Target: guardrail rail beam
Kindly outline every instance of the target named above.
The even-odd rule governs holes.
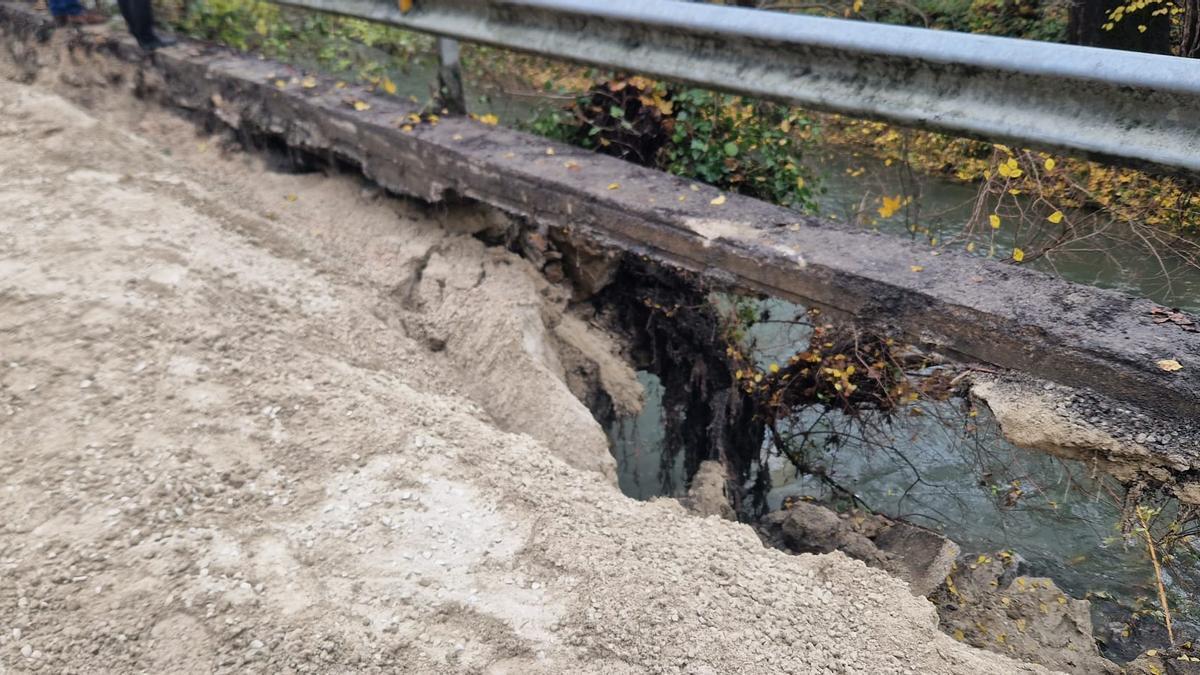
[[[700,86],[816,109],[882,120],[902,125],[1075,154],[1094,159],[1163,171],[1200,174],[1200,64],[1191,59],[1103,49],[666,0],[425,0],[405,14],[389,0],[276,0],[282,4],[358,17],[446,37],[691,83]]]

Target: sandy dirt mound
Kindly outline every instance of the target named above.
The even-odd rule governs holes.
[[[367,194],[351,179],[269,174],[244,154],[225,157],[178,120],[156,112],[93,115],[41,90],[0,81],[0,486],[0,671],[148,672],[793,672],[1036,672],[957,643],[937,630],[934,609],[892,578],[839,554],[791,556],[764,547],[749,528],[716,518],[689,517],[674,501],[639,503],[623,497],[611,482],[611,460],[595,453],[603,436],[564,387],[553,345],[555,294],[517,258],[443,231],[429,214]]]

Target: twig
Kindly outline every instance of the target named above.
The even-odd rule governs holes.
[[[1142,525],[1142,533],[1146,541],[1147,548],[1155,571],[1157,589],[1160,605],[1163,611],[1165,624],[1170,644],[1174,647],[1175,641],[1173,633],[1171,616],[1165,590],[1162,571],[1153,540],[1150,534],[1149,523],[1143,510],[1139,508],[1137,512],[1137,516]]]

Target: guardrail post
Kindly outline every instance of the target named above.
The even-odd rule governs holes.
[[[460,62],[460,46],[457,40],[439,37],[436,41],[439,61],[438,80],[438,97],[443,108],[453,114],[466,114],[466,106]]]

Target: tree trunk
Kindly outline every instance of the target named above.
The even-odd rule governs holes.
[[[1200,58],[1200,0],[1183,0],[1184,10],[1182,21],[1180,45],[1178,55],[1189,58]]]
[[[1124,0],[1074,0],[1070,6],[1068,28],[1068,41],[1074,44],[1132,51],[1166,54],[1171,53],[1170,20],[1168,15],[1150,16],[1157,4],[1126,15],[1114,23],[1111,30],[1105,30],[1104,25],[1110,23],[1109,14],[1114,8],[1125,4]],[[1193,3],[1199,0],[1186,0]]]

